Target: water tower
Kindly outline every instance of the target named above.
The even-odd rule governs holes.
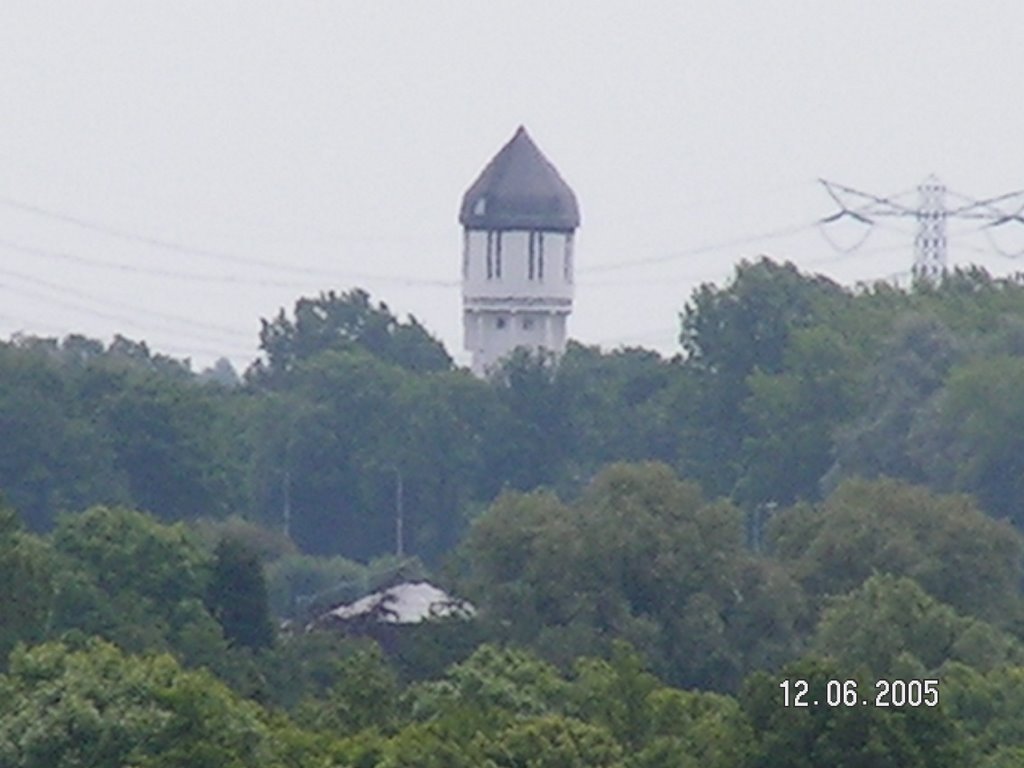
[[[464,229],[462,271],[464,348],[472,353],[472,371],[484,377],[501,359],[518,347],[549,351],[559,356],[565,348],[567,318],[573,307],[573,241],[580,218],[575,194],[521,126],[489,163],[463,197],[459,219]]]

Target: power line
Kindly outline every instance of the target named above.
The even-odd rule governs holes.
[[[67,294],[74,297],[108,305],[118,306],[126,310],[156,317],[205,331],[211,331],[229,336],[241,337],[246,335],[234,328],[197,321],[191,318],[158,311],[151,308],[145,308],[115,299],[111,299],[69,288],[50,281],[5,268],[0,268],[0,274],[44,287],[57,292]]]
[[[115,322],[145,332],[153,332],[154,324],[143,324],[131,316],[82,305],[81,303],[52,296],[40,291],[0,281],[0,288],[13,295],[27,297],[92,317]],[[239,354],[252,355],[251,348],[243,351],[241,347],[235,345],[238,341],[230,341],[205,334],[190,332],[156,321],[157,330],[161,324],[164,331],[186,336],[199,341],[219,345],[215,348],[197,346],[197,350],[221,355],[226,351]]]
[[[0,195],[0,204],[11,208],[72,225],[81,229],[102,234],[122,240],[180,254],[283,272],[305,274],[310,276],[335,280],[359,280],[451,288],[460,284],[456,281],[425,278],[412,278],[352,272],[342,272],[301,265],[289,264],[197,247],[110,226],[98,221],[24,202]],[[157,268],[143,268],[106,262],[107,266],[135,271],[157,270]],[[6,242],[7,248],[24,249],[28,247]],[[217,280],[209,276],[204,275],[196,277],[206,280]],[[77,257],[81,261],[89,261],[83,257]]]
[[[898,196],[884,197],[822,179],[820,183],[839,208],[837,212],[820,220],[819,227],[828,242],[836,247],[824,226],[848,217],[869,227],[852,251],[865,241],[880,217],[899,217],[916,219],[917,229],[914,242],[915,253],[912,274],[919,279],[938,280],[946,270],[948,245],[947,222],[952,219],[973,220],[984,222],[981,228],[988,232],[993,227],[1013,222],[1024,223],[1024,189],[981,200],[950,192],[933,174],[917,187],[918,198],[916,204],[910,205],[898,201]],[[947,204],[949,194],[965,201],[958,207],[950,208]],[[1005,206],[1012,202],[1019,204],[1014,210],[1008,212]],[[990,243],[998,250],[993,239]]]
[[[739,238],[708,244],[657,256],[634,260],[601,264],[578,270],[582,274],[596,274],[654,264],[667,263],[681,259],[743,245],[790,236],[805,231],[816,228],[819,222],[815,221],[809,223],[772,230]]]
[[[248,284],[262,286],[306,287],[306,284],[296,281],[260,279],[237,275],[214,275],[171,270],[158,267],[141,266],[86,257],[66,251],[60,251],[32,246],[0,238],[0,248],[28,255],[74,263],[88,267],[132,273],[191,282],[237,284]]]
[[[650,329],[633,333],[624,334],[613,337],[604,337],[593,343],[603,346],[608,345],[625,345],[631,342],[652,341],[665,340],[678,345],[678,341],[680,330],[677,326],[672,328],[666,328]]]
[[[836,249],[840,252],[834,256],[798,262],[797,266],[803,269],[809,269],[850,260],[855,257],[861,257],[905,249],[904,245],[894,244],[855,251],[842,248]],[[590,280],[581,280],[579,284],[591,289],[612,289],[622,287],[630,287],[654,285],[663,285],[667,282],[665,277],[659,278],[645,278],[634,280],[608,280],[604,281]],[[698,274],[692,272],[675,277],[680,283],[698,283],[713,279],[720,274],[721,270],[712,271],[708,270]],[[886,227],[881,227],[903,233],[895,227]]]

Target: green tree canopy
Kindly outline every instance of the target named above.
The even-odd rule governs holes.
[[[916,446],[909,452],[921,468],[922,474],[933,487],[973,493],[986,510],[997,516],[1009,518],[1020,527],[1024,522],[1024,413],[1024,405],[1016,393],[1016,385],[1024,376],[1024,357],[996,356],[967,363],[951,370],[943,389],[923,413],[911,435]]]
[[[5,668],[7,656],[17,642],[32,643],[44,639],[52,615],[56,558],[50,546],[44,541],[21,530],[20,522],[15,511],[0,500],[0,582],[4,587],[0,592],[0,669]]]
[[[847,669],[865,668],[879,678],[912,678],[935,677],[942,666],[953,659],[983,670],[1024,661],[1024,650],[1012,636],[976,619],[960,616],[951,608],[935,600],[911,579],[878,573],[848,595],[831,599],[823,612],[811,644],[816,653],[833,657]]]
[[[870,706],[825,706],[827,681],[857,680],[860,693],[873,691],[872,681],[866,676],[830,660],[805,659],[788,665],[776,674],[757,672],[748,678],[738,699],[754,730],[754,755],[749,764],[758,768],[815,768],[822,766],[841,768],[939,768],[969,765],[967,747],[950,718],[941,707],[895,709]],[[809,684],[808,707],[785,706],[779,680],[804,680]]]
[[[240,700],[207,672],[184,672],[169,655],[133,658],[102,642],[90,641],[77,651],[56,643],[14,653],[7,677],[0,680],[0,764],[14,768],[74,768],[78,766],[138,766],[142,768],[208,768],[277,766],[273,734],[256,705]]]
[[[709,493],[731,494],[740,474],[740,451],[744,438],[752,432],[751,413],[742,406],[751,393],[748,378],[754,374],[774,375],[783,373],[790,341],[795,332],[821,323],[850,298],[839,286],[823,277],[802,275],[791,263],[780,265],[768,258],[755,262],[741,261],[730,284],[722,288],[706,283],[696,290],[681,315],[680,341],[686,356],[686,367],[697,376],[698,387],[690,409],[683,450],[684,468],[702,481]]]
[[[912,578],[933,597],[965,614],[1007,627],[1019,617],[1023,543],[1019,534],[1007,523],[994,521],[981,512],[968,497],[937,494],[923,488],[888,479],[875,481],[847,480],[818,507],[799,506],[778,514],[771,528],[774,551],[813,596],[841,595],[859,586],[875,572]]]
[[[301,298],[295,304],[293,320],[282,309],[275,319],[261,321],[260,346],[267,356],[267,362],[259,362],[247,373],[250,380],[264,384],[277,384],[300,363],[328,350],[342,350],[358,347],[380,359],[413,371],[439,371],[451,368],[451,360],[441,343],[427,332],[413,316],[405,323],[395,317],[384,303],[374,305],[368,293],[359,288],[339,294],[333,291],[322,293],[317,298]]]
[[[271,646],[274,639],[274,633],[270,618],[266,580],[261,562],[257,554],[245,543],[229,536],[222,539],[216,549],[207,591],[207,603],[212,614],[218,620],[229,643],[236,647],[259,649]]]
[[[618,464],[604,469],[575,504],[565,505],[549,493],[506,494],[476,520],[461,550],[466,569],[463,583],[466,593],[480,605],[500,633],[538,648],[547,657],[566,663],[579,654],[599,655],[610,651],[609,638],[624,638],[651,655],[656,669],[673,681],[725,687],[737,684],[748,659],[770,657],[764,646],[787,647],[800,614],[799,593],[786,574],[776,571],[771,578],[749,578],[759,570],[743,547],[742,514],[729,504],[705,501],[697,485],[679,481],[667,466]]]

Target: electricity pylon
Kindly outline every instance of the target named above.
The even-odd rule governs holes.
[[[951,192],[933,175],[917,186],[917,205],[908,205],[897,200],[904,195],[885,197],[861,191],[823,179],[818,180],[839,207],[837,212],[820,220],[819,225],[825,225],[848,216],[871,227],[879,217],[916,218],[915,255],[912,271],[914,279],[935,282],[941,279],[947,268],[947,222],[951,219],[977,220],[982,223],[980,227],[990,238],[992,228],[1012,222],[1024,223],[1024,189],[982,200],[977,200]],[[947,208],[947,195],[953,195],[961,201],[959,207]],[[1006,253],[992,242],[993,247],[1007,257],[1019,255]],[[868,229],[864,236],[853,248],[859,247],[870,233]]]

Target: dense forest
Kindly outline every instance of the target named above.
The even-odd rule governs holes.
[[[201,374],[130,339],[16,337],[0,346],[0,671],[0,767],[339,766],[365,768],[583,768],[895,766],[999,768],[1024,764],[1024,397],[1024,280],[965,270],[903,290],[883,283],[851,289],[764,258],[740,264],[726,286],[706,284],[680,302],[680,352],[670,359],[637,347],[607,351],[572,343],[560,361],[521,351],[486,381],[456,367],[443,345],[413,318],[401,318],[360,289],[308,298],[262,323],[260,359],[239,376],[225,360]],[[438,620],[416,625],[388,644],[304,628],[317,612],[402,578],[428,576],[479,608],[473,621]],[[822,704],[847,680],[873,702],[876,681],[938,681],[936,704],[786,706],[784,681],[802,681]],[[396,554],[396,513],[403,520],[403,551]]]

